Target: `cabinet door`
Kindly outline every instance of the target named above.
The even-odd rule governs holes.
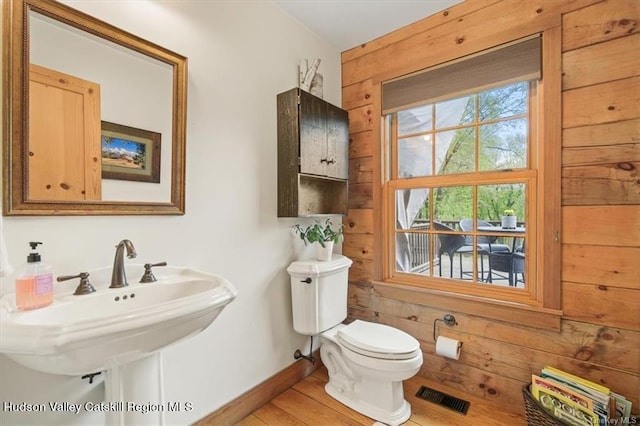
[[[300,90],[300,155],[300,173],[326,176],[327,147],[326,140],[326,129],[327,115],[326,102],[320,99],[315,97],[304,91]]]
[[[331,104],[327,104],[327,145],[326,176],[341,179],[348,179],[348,138],[348,112]]]

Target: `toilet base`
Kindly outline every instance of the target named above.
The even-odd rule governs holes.
[[[350,391],[345,391],[330,383],[325,384],[325,391],[332,397],[343,404],[356,411],[375,420],[391,426],[399,425],[407,421],[411,415],[411,405],[405,400],[403,400],[399,408],[393,411],[389,411],[373,405],[367,404],[360,400],[353,399]]]

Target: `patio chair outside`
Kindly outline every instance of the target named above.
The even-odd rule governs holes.
[[[524,282],[525,256],[523,253],[519,252],[514,253],[510,252],[490,253],[489,255],[490,271],[489,270],[488,282],[492,283],[495,275],[491,272],[495,271],[507,273],[507,277],[498,276],[502,278],[506,278],[509,282],[509,286],[517,286],[518,278],[518,274],[521,274],[522,278],[522,282]]]
[[[480,280],[484,280],[484,260],[491,250],[492,253],[501,252],[510,252],[510,247],[504,244],[496,243],[497,237],[479,236],[477,238],[478,255],[481,266],[481,271]],[[469,232],[473,231],[473,219],[462,219],[459,223],[460,229],[464,232]],[[481,220],[476,220],[477,227],[486,226],[491,226],[491,223]],[[473,242],[473,236],[466,236],[465,239],[467,245],[472,246]]]
[[[438,252],[439,266],[439,273],[442,277],[442,255],[447,254],[450,261],[450,278],[453,278],[453,259],[456,253],[461,257],[463,254],[472,253],[472,246],[466,246],[465,237],[461,235],[447,234],[438,234],[440,245]],[[433,221],[433,225],[435,230],[447,232],[454,232],[453,229],[441,223]]]

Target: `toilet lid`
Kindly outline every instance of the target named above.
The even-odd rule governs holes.
[[[415,356],[415,351],[419,349],[419,342],[414,338],[408,334],[402,331],[386,325],[358,320],[338,330],[337,335],[341,342],[348,348],[363,355],[379,358],[388,359],[407,359]]]

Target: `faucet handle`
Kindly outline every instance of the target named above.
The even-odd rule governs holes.
[[[168,262],[164,261],[166,262],[162,262],[154,264],[146,263],[144,266],[145,270],[144,273],[139,282],[142,283],[148,283],[157,281],[156,277],[153,274],[151,269],[152,267],[161,266],[166,266]]]
[[[96,291],[90,282],[88,278],[90,274],[86,272],[82,272],[77,275],[67,276],[61,276],[57,277],[57,281],[60,282],[76,278],[80,278],[80,282],[78,286],[73,294],[76,295],[83,295],[92,293]]]

